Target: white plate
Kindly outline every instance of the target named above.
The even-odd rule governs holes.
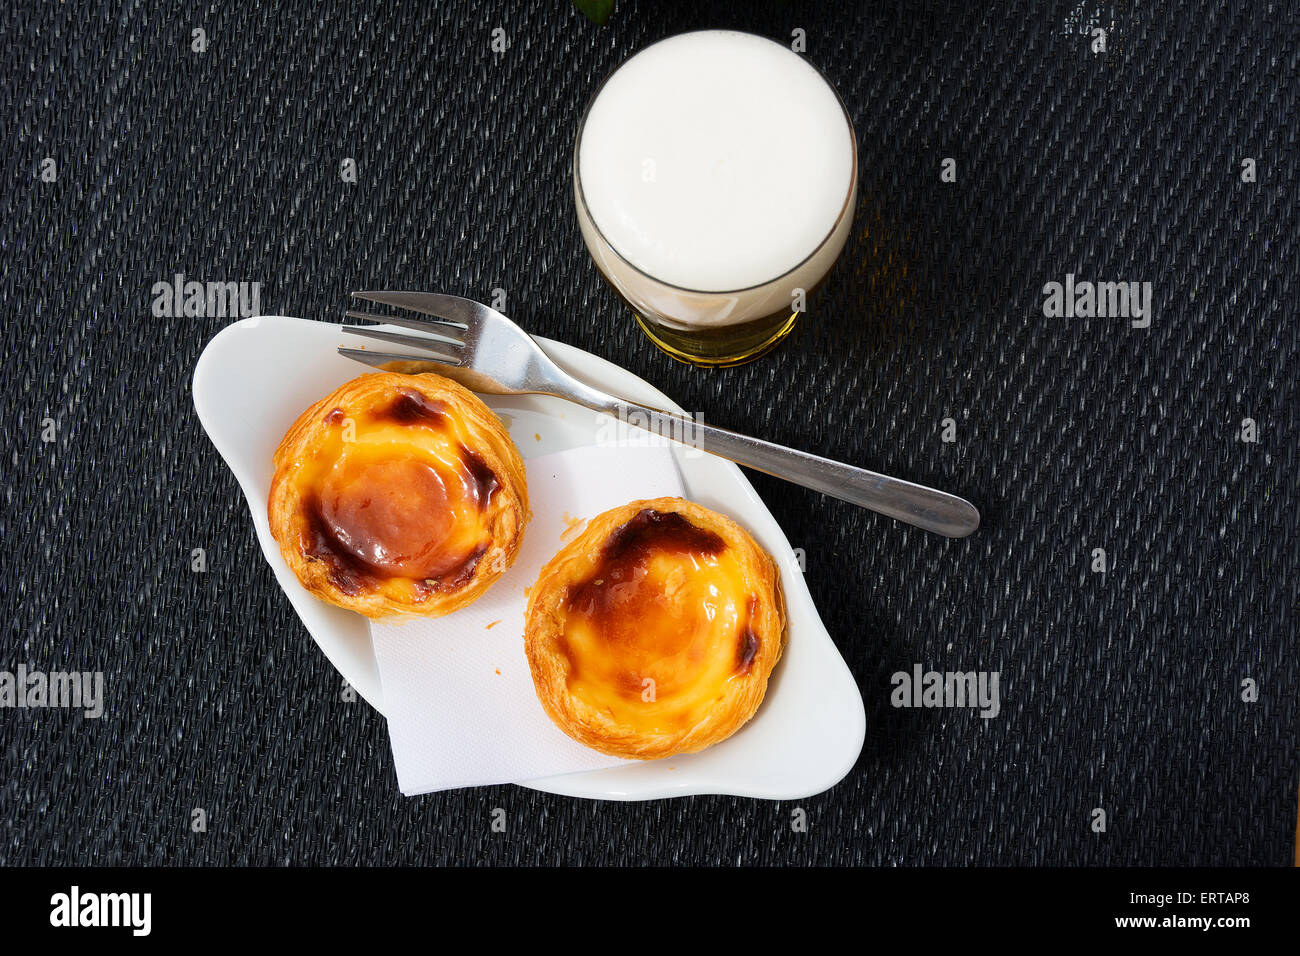
[[[598,799],[640,800],[715,792],[780,800],[811,796],[832,786],[847,774],[860,754],[865,732],[865,713],[857,685],[820,619],[786,537],[738,467],[729,462],[677,446],[675,453],[689,499],[735,518],[773,555],[780,569],[788,611],[788,642],[757,715],[733,737],[701,753],[601,770],[522,781],[523,786],[559,794]],[[311,635],[342,676],[382,714],[384,702],[366,618],[317,600],[302,587],[283,560],[269,530],[266,507],[272,473],[272,454],[287,429],[305,408],[364,369],[334,351],[344,338],[336,325],[274,315],[235,322],[212,339],[197,362],[192,388],[199,420],[244,490],[264,557]],[[586,410],[547,396],[484,396],[512,428],[520,448],[529,457],[591,443],[599,419]],[[635,375],[586,352],[540,337],[538,343],[562,368],[606,391],[629,400],[680,411],[679,406]]]

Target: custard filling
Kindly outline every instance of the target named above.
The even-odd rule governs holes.
[[[691,524],[681,515],[644,509],[608,537],[590,577],[568,590],[560,650],[568,663],[567,688],[571,696],[641,734],[669,734],[691,729],[709,714],[730,681],[747,674],[760,645],[750,626],[755,605],[740,565],[721,537]]]
[[[337,407],[324,416],[323,437],[300,465],[294,480],[302,493],[300,546],[304,554],[327,563],[332,584],[349,594],[376,587],[416,598],[460,586],[472,576],[478,561],[491,545],[489,504],[500,483],[481,458],[468,449],[465,428],[438,403],[413,390],[403,389],[390,404],[349,414]]]

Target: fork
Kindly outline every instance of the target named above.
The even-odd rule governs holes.
[[[367,326],[343,326],[344,332],[388,343],[422,349],[420,356],[339,346],[339,354],[377,368],[387,368],[393,363],[416,363],[421,370],[431,362],[438,373],[482,394],[540,394],[558,397],[710,453],[937,534],[959,539],[973,533],[979,525],[979,511],[969,502],[954,495],[706,424],[687,416],[616,398],[584,383],[560,368],[523,329],[498,311],[473,300],[448,295],[413,292],[352,292],[352,298],[424,314],[420,319],[347,310],[346,317],[383,323],[422,333],[418,335]]]

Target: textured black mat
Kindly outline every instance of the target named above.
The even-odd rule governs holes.
[[[1297,117],[1300,112],[1300,15],[1295,4],[1086,5],[901,3],[637,4],[623,1],[601,29],[562,3],[241,5],[49,4],[25,0],[0,11],[4,349],[2,669],[103,670],[108,703],[99,721],[63,711],[0,711],[0,863],[310,863],[1287,864],[1292,857],[1297,791],[1298,370]],[[969,495],[986,518],[975,538],[949,543],[761,476],[753,481],[807,561],[809,586],[867,701],[868,743],[849,778],[802,806],[809,832],[791,832],[791,805],[713,796],[637,805],[588,803],[505,786],[404,800],[397,792],[383,720],[366,705],[339,700],[339,679],[304,630],[262,559],[239,491],[197,423],[188,389],[195,358],[228,319],[154,317],[151,287],[179,272],[202,281],[260,281],[260,309],[337,321],[352,288],[426,288],[485,298],[499,286],[520,323],[626,365],[710,420]],[[644,342],[586,257],[572,212],[568,164],[578,115],[597,82],[629,53],[671,32],[733,25],[780,39],[805,29],[808,56],[835,81],[858,125],[862,187],[854,239],[795,341],[759,364],[710,374],[675,365]],[[891,708],[889,675],[913,666],[1001,671],[1002,714]],[[1155,319],[1147,330],[1118,319],[1044,319],[1042,287],[1066,277],[1153,282]],[[1110,30],[1105,54],[1089,51],[1092,14]],[[957,159],[958,182],[940,183],[941,158]],[[342,183],[338,164],[356,158],[358,183]],[[1258,423],[1257,443],[1238,440],[1244,417]],[[209,571],[190,571],[193,548],[206,549]],[[1093,548],[1104,548],[1111,570],[1091,572]],[[507,810],[507,833],[490,832],[495,807]],[[193,808],[207,811],[207,833],[190,831]],[[1241,182],[1242,158],[1256,160],[1257,182]],[[1089,828],[1094,807],[1108,812],[1106,833]],[[1244,678],[1258,682],[1258,702],[1240,700]],[[489,49],[498,26],[511,44],[503,55]],[[43,158],[56,160],[57,181],[41,182]],[[941,442],[942,419],[956,420],[956,442]],[[207,52],[191,52],[193,29],[206,31]]]

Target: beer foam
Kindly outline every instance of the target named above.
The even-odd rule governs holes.
[[[625,62],[605,84],[590,107],[578,148],[578,174],[589,213],[608,243],[633,266],[663,282],[686,289],[714,292],[744,289],[776,279],[805,261],[831,233],[850,193],[854,172],[853,133],[838,97],[816,69],[787,47],[762,37],[733,31],[703,31],[675,36],[645,48]]]

